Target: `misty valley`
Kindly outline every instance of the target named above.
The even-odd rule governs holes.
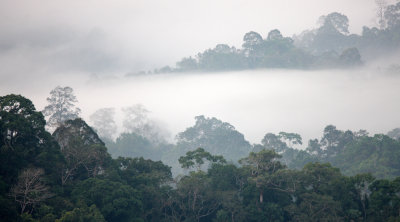
[[[137,1],[60,1],[56,3],[46,0],[40,4],[5,0],[0,7],[0,145],[0,222],[192,222],[334,222],[343,221],[356,222],[400,222],[400,0],[315,1],[240,1]],[[316,27],[305,29],[300,23],[320,13]],[[352,18],[358,29],[349,26]],[[216,46],[204,50],[204,45]],[[348,15],[338,12],[341,7]]]
[[[159,121],[152,119],[147,109],[140,104],[122,108],[122,124],[116,124],[116,108],[99,108],[90,115],[87,122],[79,116],[82,111],[77,105],[77,99],[72,88],[58,86],[51,91],[44,108],[40,113],[28,98],[13,94],[0,97],[1,161],[1,215],[5,221],[238,221],[309,221],[311,216],[326,221],[397,221],[400,204],[400,127],[383,134],[370,135],[366,130],[342,130],[333,125],[327,125],[322,129],[319,137],[305,142],[300,134],[291,132],[266,133],[260,142],[252,144],[232,125],[217,118],[200,115],[195,117],[195,124],[176,134],[174,142],[169,139],[170,135]]]

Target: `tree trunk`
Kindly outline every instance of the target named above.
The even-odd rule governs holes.
[[[260,203],[263,203],[263,191],[260,191],[260,195],[259,199]]]

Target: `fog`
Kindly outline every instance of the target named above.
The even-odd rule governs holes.
[[[255,31],[265,36],[270,30],[278,28],[284,36],[290,36],[315,27],[319,17],[335,11],[343,13],[350,18],[350,33],[361,33],[362,26],[376,26],[375,0],[327,0],[323,1],[313,0],[297,1],[233,0],[213,1],[209,0],[197,1],[177,0],[127,1],[123,0],[107,1],[59,1],[45,0],[40,2],[28,1],[2,0],[0,6],[0,75],[29,75],[36,71],[50,74],[71,71],[95,72],[99,73],[113,71],[133,72],[158,68],[165,65],[174,65],[181,57],[193,55],[222,42],[240,48],[245,32]]]
[[[359,69],[355,70],[306,71],[263,70],[235,72],[209,73],[191,73],[149,75],[130,77],[102,77],[78,75],[72,75],[45,80],[37,79],[24,84],[8,84],[0,83],[0,94],[19,93],[31,99],[39,110],[43,109],[50,91],[55,85],[71,86],[79,101],[78,105],[82,110],[82,117],[89,122],[89,116],[99,108],[110,107],[116,108],[118,124],[121,126],[122,113],[121,108],[135,104],[141,104],[150,111],[150,117],[156,121],[173,136],[194,124],[194,116],[201,115],[217,118],[230,123],[252,143],[259,143],[267,132],[277,133],[281,131],[300,133],[305,141],[311,138],[319,138],[322,134],[323,129],[327,124],[332,124],[343,130],[347,129],[354,130],[364,129],[372,133],[385,133],[394,128],[400,126],[398,115],[400,111],[400,106],[398,102],[400,98],[400,74],[389,74],[383,71]]]
[[[219,43],[225,43],[240,48],[245,32],[256,31],[265,37],[270,30],[278,28],[284,36],[291,36],[316,27],[319,16],[336,11],[348,16],[350,33],[361,33],[362,26],[377,26],[375,1],[355,0],[350,2],[345,0],[267,1],[256,0],[192,1],[181,0],[163,1],[52,1],[48,0],[37,2],[2,0],[0,6],[0,96],[12,93],[24,95],[34,102],[38,110],[43,109],[50,91],[57,86],[71,86],[77,96],[85,120],[97,109],[107,107],[116,107],[118,121],[121,126],[121,108],[140,103],[150,111],[150,116],[171,133],[171,137],[194,123],[194,116],[201,115],[218,118],[233,125],[252,143],[259,143],[265,133],[284,131],[300,133],[306,139],[319,137],[327,124],[334,124],[340,129],[365,129],[373,133],[386,131],[399,126],[399,74],[390,75],[378,68],[353,70],[307,71],[266,70],[212,73],[185,73],[123,77],[128,73],[160,68],[165,65],[174,66],[182,57],[194,55]],[[374,68],[382,65],[387,66],[397,62],[398,55],[392,60],[375,61]]]

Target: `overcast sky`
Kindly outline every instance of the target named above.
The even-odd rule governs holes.
[[[265,36],[272,29],[278,28],[287,37],[307,29],[315,28],[318,17],[335,11],[348,15],[350,22],[350,32],[360,33],[363,25],[371,26],[375,25],[375,5],[374,0],[284,0],[277,1],[261,0],[126,0],[44,0],[37,1],[27,0],[0,0],[0,75],[23,75],[20,73],[68,73],[72,72],[105,73],[123,73],[158,68],[164,65],[174,65],[176,61],[185,56],[190,56],[222,42],[240,48],[243,35],[249,31],[255,31]]]

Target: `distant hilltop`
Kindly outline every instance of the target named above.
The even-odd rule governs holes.
[[[271,30],[265,39],[259,33],[252,31],[244,34],[242,48],[238,49],[225,44],[219,44],[214,47],[194,56],[186,57],[177,62],[175,67],[166,66],[149,72],[141,71],[132,75],[140,74],[182,72],[232,71],[239,70],[270,68],[297,69],[318,69],[347,68],[356,67],[378,58],[383,58],[387,56],[392,56],[400,50],[400,16],[398,16],[400,8],[400,2],[387,6],[383,15],[379,19],[379,27],[364,27],[361,35],[348,33],[349,20],[346,15],[336,12],[331,13],[320,17],[318,21],[320,26],[311,30],[306,30],[292,37],[284,37],[278,29]]]

